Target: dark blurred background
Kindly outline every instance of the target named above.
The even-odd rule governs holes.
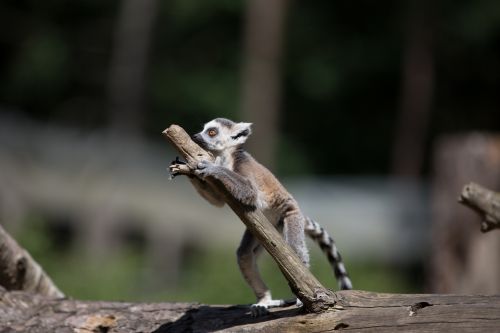
[[[238,272],[234,255],[243,226],[228,210],[217,210],[201,200],[183,178],[169,183],[166,168],[175,155],[161,136],[162,129],[175,122],[192,134],[214,117],[254,122],[254,133],[247,146],[253,155],[281,177],[307,213],[327,226],[338,242],[357,289],[396,292],[439,292],[500,293],[499,236],[480,234],[476,217],[455,202],[461,187],[471,179],[495,190],[500,188],[500,98],[500,1],[352,1],[178,0],[66,1],[2,0],[0,8],[0,222],[39,260],[63,291],[76,298],[183,300],[217,303],[249,303],[254,299]],[[287,285],[268,257],[264,259],[264,273],[278,296],[288,296]],[[313,253],[313,270],[327,286],[336,287],[326,261],[316,249]]]

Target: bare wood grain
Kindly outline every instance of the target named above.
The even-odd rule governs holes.
[[[328,311],[317,314],[305,314],[295,307],[274,309],[265,317],[251,318],[249,306],[206,305],[193,303],[145,303],[82,301],[63,299],[56,300],[23,292],[8,292],[0,288],[0,332],[106,332],[110,333],[147,332],[163,333],[168,332],[329,332],[337,331],[378,332],[498,332],[500,325],[500,296],[427,295],[393,294],[384,294],[359,291],[341,291],[336,293],[341,311]]]
[[[213,161],[214,159],[211,153],[204,150],[192,140],[190,137],[180,126],[173,124],[162,132],[163,135],[170,140],[173,145],[177,150],[186,160],[189,165],[194,168],[198,162],[202,160],[206,160]]]
[[[247,208],[234,199],[222,183],[215,179],[207,179],[224,197],[226,202],[236,214],[270,254],[275,261],[289,283],[292,290],[295,294],[303,303],[306,310],[310,312],[320,312],[335,306],[336,301],[335,295],[331,290],[327,289],[314,277],[284,240],[277,230],[272,225],[259,210]],[[206,152],[190,139],[189,135],[178,125],[172,125],[163,132],[163,133],[186,160],[190,167],[194,168],[198,162],[205,159],[213,161],[213,156]]]

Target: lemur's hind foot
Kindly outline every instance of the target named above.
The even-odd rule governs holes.
[[[265,315],[269,313],[269,308],[283,307],[287,307],[295,304],[298,308],[302,306],[302,302],[300,300],[296,299],[278,300],[269,299],[263,300],[250,306],[251,312],[252,317],[257,317]]]

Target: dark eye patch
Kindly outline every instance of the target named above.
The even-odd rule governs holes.
[[[249,131],[250,130],[246,129],[233,136],[230,137],[234,140],[235,140],[239,138],[240,137],[244,136],[248,136],[249,135]]]
[[[208,129],[207,128],[206,133],[211,137],[217,136],[218,132],[217,128],[213,127]]]

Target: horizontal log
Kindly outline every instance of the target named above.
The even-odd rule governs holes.
[[[205,305],[194,303],[145,303],[82,301],[63,299],[53,299],[37,294],[16,291],[10,292],[0,289],[0,331],[39,332],[112,332],[205,332],[209,331],[232,332],[238,331],[251,332],[287,332],[308,331],[321,332],[341,330],[390,332],[446,332],[450,331],[469,332],[496,332],[500,327],[500,296],[427,295],[397,294],[384,294],[359,291],[337,291],[337,308],[317,314],[307,314],[295,307],[273,309],[269,315],[257,318],[251,317],[249,306]]]

